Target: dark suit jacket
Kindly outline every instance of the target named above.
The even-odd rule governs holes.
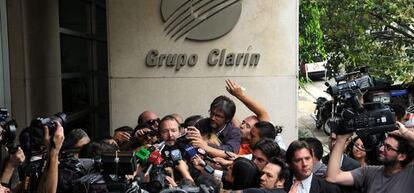
[[[338,185],[327,182],[322,178],[318,176],[314,175],[313,175],[311,183],[311,185],[309,193],[341,193],[341,190]],[[285,190],[287,192],[289,192],[290,188],[291,187],[293,178],[291,178],[288,183],[287,185],[286,183]]]
[[[342,162],[341,169],[343,171],[351,171],[355,169],[360,167],[360,163],[356,160],[344,154],[343,153],[344,157]],[[322,162],[327,165],[329,160],[330,154],[328,154],[322,158]]]

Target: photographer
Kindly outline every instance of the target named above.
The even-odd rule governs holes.
[[[20,166],[24,161],[25,160],[25,156],[22,149],[19,147],[15,153],[8,156],[5,161],[4,168],[2,168],[2,171],[0,179],[1,184],[5,187],[9,188],[13,188],[10,184],[10,180],[16,168]]]
[[[414,142],[414,134],[410,131],[401,123],[397,122],[399,129],[388,135],[380,145],[379,152],[379,161],[384,165],[378,166],[364,166],[351,171],[345,172],[340,170],[340,159],[344,149],[346,142],[351,135],[351,133],[337,136],[337,140],[331,154],[328,166],[327,176],[326,180],[330,182],[348,186],[353,186],[360,189],[365,189],[367,193],[385,193],[394,192],[407,193],[412,192],[414,185],[412,182],[414,181],[414,165],[411,163],[413,158],[413,147],[409,145],[410,142]]]
[[[58,177],[59,154],[61,148],[65,137],[64,136],[64,130],[60,122],[57,121],[55,122],[56,126],[56,130],[53,136],[52,137],[53,141],[51,143],[49,142],[46,143],[50,145],[48,154],[47,167],[46,171],[42,173],[38,187],[38,193],[54,193],[57,191]],[[50,141],[49,130],[49,129],[46,125],[44,128],[44,132],[46,141]]]

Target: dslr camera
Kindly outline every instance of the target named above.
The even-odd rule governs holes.
[[[356,132],[361,137],[379,133],[383,133],[397,129],[394,118],[394,113],[385,105],[379,102],[361,104],[358,98],[360,96],[369,89],[374,86],[374,82],[366,68],[361,68],[360,70],[340,75],[335,77],[336,85],[330,85],[326,83],[328,87],[326,92],[330,94],[334,99],[335,107],[332,114],[335,118],[328,122],[332,132],[342,134]]]
[[[7,108],[0,108],[0,125],[2,129],[0,131],[0,144],[2,145],[6,145],[10,154],[14,154],[17,150],[18,146],[14,142],[14,141],[16,137],[16,129],[17,125],[15,121],[9,119],[9,113]]]
[[[67,117],[65,113],[60,112],[53,115],[45,118],[39,117],[31,121],[30,127],[37,129],[43,130],[43,127],[46,126],[48,127],[50,136],[53,136],[56,131],[56,126],[57,126],[55,122],[59,122],[62,126],[64,125],[66,121],[66,117]]]

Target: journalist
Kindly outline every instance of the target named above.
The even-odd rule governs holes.
[[[410,131],[401,123],[397,122],[399,127],[398,131],[393,132],[386,137],[384,141],[380,144],[379,153],[379,161],[383,164],[379,166],[364,166],[351,171],[342,171],[340,168],[340,159],[347,140],[353,134],[338,135],[336,143],[332,151],[328,166],[327,177],[327,181],[338,184],[348,186],[353,186],[361,189],[365,189],[367,193],[387,193],[391,192],[410,193],[414,188],[414,165],[411,163],[413,158],[413,148],[409,143],[414,141],[414,133]]]

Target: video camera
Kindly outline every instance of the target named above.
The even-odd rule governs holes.
[[[329,83],[325,83],[328,87],[326,92],[330,94],[334,99],[336,106],[332,115],[336,117],[328,122],[332,132],[342,134],[356,132],[360,137],[390,131],[397,129],[394,118],[394,115],[388,107],[379,102],[361,104],[358,99],[358,96],[362,96],[363,92],[374,86],[374,80],[370,77],[366,68],[361,68],[360,70],[340,75],[335,77],[336,85],[329,85]]]
[[[0,144],[2,145],[6,145],[10,154],[13,154],[17,152],[18,147],[16,143],[14,143],[14,141],[16,137],[16,129],[17,125],[15,121],[13,120],[9,120],[9,116],[8,109],[6,108],[0,108],[0,125],[2,129],[0,132]]]

